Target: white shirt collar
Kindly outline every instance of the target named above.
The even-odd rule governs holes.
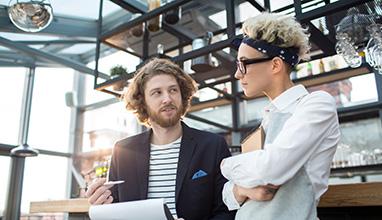
[[[275,108],[279,109],[277,110],[282,110],[289,106],[289,105],[293,103],[302,97],[308,94],[308,92],[304,86],[302,85],[296,85],[283,92],[283,93],[276,97],[266,109],[267,111],[267,109],[272,111],[272,107]]]

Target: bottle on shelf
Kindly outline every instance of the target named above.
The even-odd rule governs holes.
[[[325,71],[325,66],[323,60],[324,59],[320,59],[319,64],[319,73],[324,73]]]
[[[178,7],[169,11],[164,14],[164,18],[165,22],[172,25],[177,23],[181,18],[181,13],[182,15],[181,8],[182,7]],[[174,1],[176,0],[161,0],[161,5],[164,5]]]
[[[163,54],[164,54],[164,48],[163,44],[158,44],[157,47],[157,53],[158,55]]]
[[[136,37],[141,37],[143,35],[144,29],[144,23],[140,23],[142,24],[139,24],[131,28],[130,32],[131,34],[132,35]],[[139,13],[135,13],[137,14],[133,14],[131,20],[135,19],[143,14]]]
[[[329,71],[332,71],[338,69],[337,61],[336,60],[336,56],[332,57],[330,57],[328,64],[329,62]]]
[[[146,23],[148,23],[147,27],[149,31],[154,32],[160,30],[162,21],[162,15],[160,15],[156,17],[151,19]],[[151,11],[155,9],[160,7],[161,3],[161,1],[159,0],[147,0],[148,4],[148,8],[150,12]]]
[[[313,75],[313,69],[312,64],[313,63],[309,62],[307,64],[307,76]]]

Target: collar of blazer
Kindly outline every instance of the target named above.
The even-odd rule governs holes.
[[[182,126],[182,136],[177,172],[176,178],[175,197],[177,203],[179,196],[185,177],[193,157],[195,148],[197,144],[194,138],[194,131],[183,122],[181,122]],[[137,150],[136,160],[140,187],[140,192],[141,198],[147,198],[148,188],[149,165],[150,149],[150,138],[152,133],[152,129],[150,129],[142,134],[142,141],[140,146],[136,148]]]

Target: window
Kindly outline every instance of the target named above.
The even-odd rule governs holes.
[[[24,87],[24,82],[25,74],[27,70],[26,68],[0,68],[0,101],[1,99],[0,106],[1,111],[0,118],[0,143],[15,145],[18,145],[18,139],[20,120],[21,107]]]
[[[353,122],[344,123],[340,124],[341,134],[341,143],[346,145],[350,147],[349,152],[350,157],[352,153],[362,153],[366,157],[370,154],[374,154],[375,157],[365,158],[365,161],[360,161],[366,164],[357,164],[362,165],[378,163],[382,163],[382,127],[380,118],[375,118],[373,119],[361,120]]]
[[[374,102],[378,100],[378,96],[376,86],[375,77],[373,73],[369,74],[352,77],[348,79],[337,81],[316,86],[310,87],[307,89],[311,92],[318,90],[322,90],[327,92],[333,96],[336,101],[337,107],[344,107]]]
[[[0,182],[0,215],[1,217],[3,212],[4,212],[6,201],[7,192],[8,188],[10,163],[10,157],[0,156],[0,166],[2,170],[0,176],[1,181]]]
[[[124,102],[119,102],[114,104],[101,108],[85,112],[84,127],[83,147],[83,151],[88,151],[105,148],[112,148],[117,140],[136,134],[140,131],[140,126],[137,121],[136,117],[132,113],[127,111],[124,106]]]
[[[73,90],[74,71],[72,69],[64,68],[37,68],[36,71],[32,103],[31,112],[31,118],[29,132],[29,145],[35,148],[44,149],[53,151],[68,152],[69,149],[71,109],[65,105],[65,93]]]
[[[24,214],[29,213],[30,201],[39,201],[54,200],[67,199],[68,185],[68,165],[69,159],[64,157],[40,155],[36,157],[30,157],[26,158],[25,167],[23,187],[21,207],[21,213]]]

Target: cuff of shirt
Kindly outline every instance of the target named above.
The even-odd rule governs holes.
[[[232,210],[236,210],[240,208],[240,204],[237,201],[234,195],[233,191],[234,183],[231,181],[227,181],[224,186],[222,195],[223,199],[223,201],[230,211]]]
[[[235,164],[234,160],[235,159],[233,158],[237,156],[232,156],[234,157],[231,157],[224,159],[222,164],[221,167],[221,172],[224,177],[229,180],[232,180],[232,175],[233,165]]]
[[[248,152],[250,153],[246,153],[238,155],[237,155],[224,159],[221,166],[221,172],[224,177],[229,180],[233,180],[235,176],[234,174],[236,169],[244,164],[249,164],[251,165],[253,160],[252,158],[253,156],[251,155],[255,152]]]

